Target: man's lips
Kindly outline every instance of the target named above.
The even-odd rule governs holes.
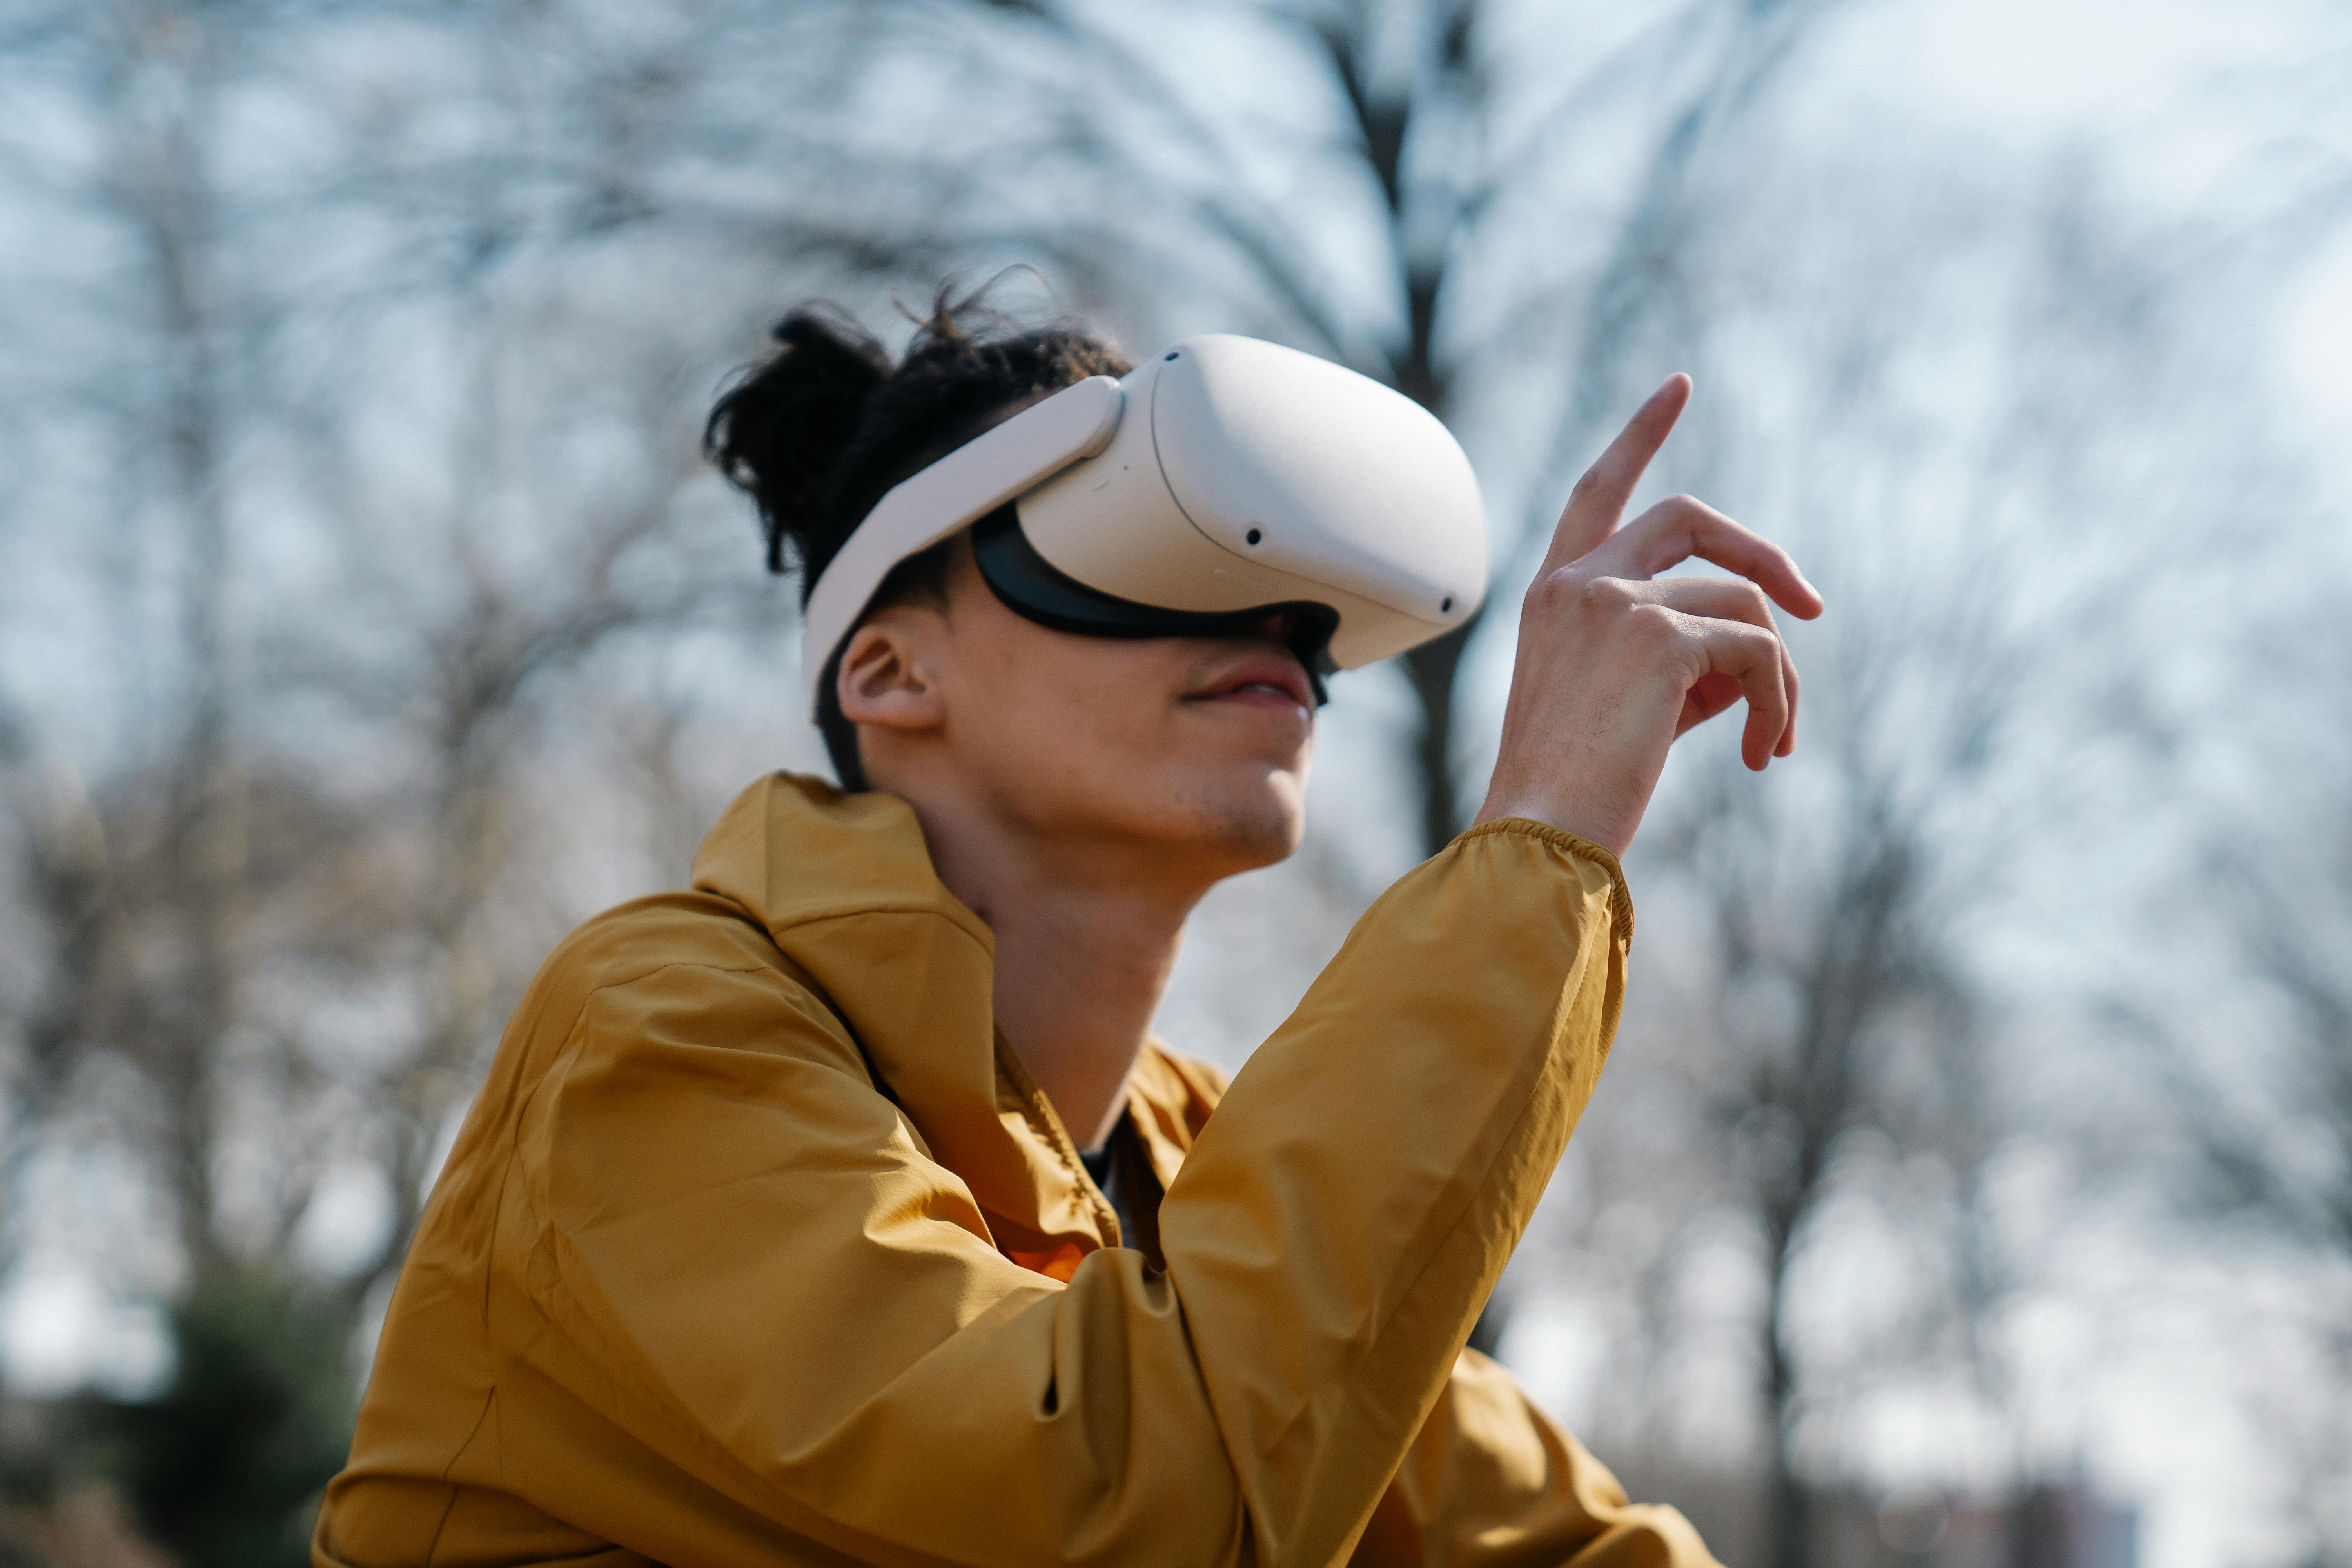
[[[1191,700],[1243,701],[1268,705],[1292,705],[1311,712],[1313,705],[1310,686],[1303,668],[1293,658],[1273,653],[1254,655],[1223,671],[1212,682],[1190,694]]]

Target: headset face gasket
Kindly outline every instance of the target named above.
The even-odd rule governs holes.
[[[1063,574],[1041,555],[1020,529],[1016,503],[1005,503],[971,526],[971,542],[982,577],[1002,603],[1032,622],[1063,632],[1111,638],[1262,637],[1268,617],[1282,617],[1281,641],[1307,671],[1318,707],[1328,701],[1324,678],[1335,669],[1328,650],[1339,617],[1328,605],[1304,600],[1273,603],[1235,612],[1192,612],[1146,605],[1103,593]]]

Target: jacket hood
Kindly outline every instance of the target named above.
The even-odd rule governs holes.
[[[740,795],[702,844],[693,866],[694,887],[739,904],[765,928],[780,950],[810,977],[863,1048],[883,1090],[899,1105],[936,1160],[964,1179],[1007,1255],[1064,1279],[1086,1252],[1117,1242],[1117,1221],[1078,1169],[1075,1149],[1056,1116],[993,1026],[992,932],[937,877],[919,820],[904,800],[877,792],[846,795],[818,779],[777,772]]]

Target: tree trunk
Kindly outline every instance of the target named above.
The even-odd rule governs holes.
[[[1804,1189],[1792,1186],[1789,1201],[1776,1206],[1768,1217],[1773,1260],[1763,1346],[1766,1355],[1766,1408],[1771,1426],[1767,1449],[1769,1520],[1767,1561],[1770,1568],[1809,1568],[1809,1496],[1791,1462],[1796,1393],[1796,1371],[1790,1348],[1786,1317],[1789,1301],[1789,1233],[1797,1217]]]
[[[1462,830],[1463,802],[1450,766],[1455,740],[1454,690],[1459,663],[1475,620],[1411,651],[1404,656],[1405,668],[1423,712],[1423,723],[1413,752],[1421,801],[1421,828],[1423,854],[1435,855]]]

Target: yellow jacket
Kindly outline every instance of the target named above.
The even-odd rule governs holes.
[[[348,1468],[330,1488],[312,1548],[319,1568],[516,1564],[1708,1564],[1706,1551],[1673,1510],[1628,1506],[1609,1474],[1463,1343],[1595,1085],[1619,1012],[1632,909],[1612,856],[1569,835],[1517,820],[1477,828],[1399,882],[1366,916],[1296,1012],[1225,1090],[1214,1068],[1150,1048],[1134,1073],[1130,1116],[1161,1182],[1161,1272],[1128,1247],[1055,1115],[992,1025],[992,933],[939,882],[907,805],[779,773],[738,799],[697,857],[693,891],[642,899],[588,922],[556,949],[521,1001],[428,1205],[386,1320]]]

